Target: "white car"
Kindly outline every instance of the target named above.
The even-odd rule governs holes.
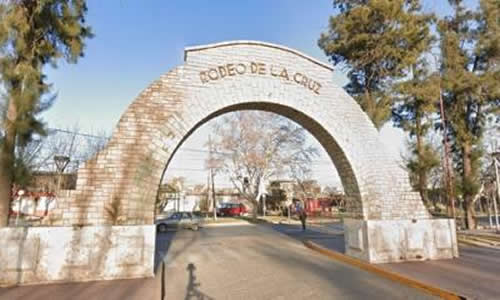
[[[163,219],[156,220],[155,224],[156,224],[158,232],[165,232],[169,229],[183,229],[187,228],[196,231],[201,227],[202,220],[191,212],[175,212],[168,217]]]

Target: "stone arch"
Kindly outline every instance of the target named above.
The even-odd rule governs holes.
[[[407,175],[387,153],[379,139],[377,131],[367,116],[349,95],[333,81],[331,67],[295,50],[268,43],[249,41],[236,41],[186,48],[184,64],[163,75],[138,95],[123,114],[107,147],[79,170],[76,190],[69,193],[61,209],[63,224],[113,224],[142,225],[152,224],[154,219],[154,200],[166,166],[184,140],[203,123],[223,113],[243,109],[254,109],[274,112],[285,116],[302,125],[320,142],[332,159],[338,171],[345,189],[350,198],[352,217],[344,221],[346,228],[346,252],[351,255],[376,262],[412,259],[406,256],[412,224],[417,223],[434,238],[433,222],[418,193],[412,191]],[[422,259],[436,257],[439,252],[433,243],[432,253],[424,253],[421,246],[414,256]],[[452,245],[444,247],[447,256],[455,254]],[[445,222],[444,229],[448,236],[453,225]],[[383,230],[395,225],[396,233]],[[428,235],[419,237],[421,241],[430,239]]]
[[[166,166],[186,137],[207,120],[226,112],[245,109],[254,109],[274,112],[285,116],[304,126],[325,148],[336,166],[346,191],[351,198],[351,217],[343,219],[346,254],[375,263],[415,260],[450,258],[458,256],[454,219],[432,219],[417,193],[412,192],[407,175],[385,151],[375,128],[356,102],[333,82],[331,67],[297,51],[278,45],[252,41],[236,41],[186,48],[184,64],[163,75],[143,91],[130,105],[122,116],[107,147],[78,169],[76,190],[59,192],[57,208],[47,220],[47,225],[66,225],[61,227],[25,227],[21,233],[19,228],[2,228],[0,242],[12,249],[22,244],[28,255],[18,259],[36,268],[19,269],[14,265],[19,263],[9,257],[3,257],[7,264],[0,264],[0,272],[5,275],[0,284],[15,284],[33,282],[114,279],[152,276],[154,271],[155,238],[154,213],[154,202],[159,183]]]
[[[106,149],[79,172],[77,189],[85,191],[88,181],[87,170],[102,169],[97,175],[102,178],[103,185],[98,183],[100,199],[92,197],[108,206],[117,199],[127,209],[121,211],[124,221],[132,224],[151,223],[153,216],[148,210],[165,166],[183,140],[196,128],[209,119],[225,112],[241,109],[254,109],[270,111],[283,115],[302,125],[320,141],[336,166],[347,194],[351,199],[353,217],[363,219],[376,219],[425,218],[429,216],[418,195],[411,191],[407,175],[385,151],[375,128],[356,102],[332,81],[332,68],[305,55],[285,47],[265,43],[241,41],[187,48],[185,52],[185,63],[163,76],[143,91],[122,116]],[[105,209],[97,223],[108,223]]]
[[[344,152],[325,128],[324,128],[312,118],[297,110],[287,106],[270,102],[246,102],[225,107],[220,110],[214,112],[201,120],[180,139],[165,165],[160,181],[161,182],[163,177],[168,170],[169,163],[175,155],[176,151],[180,148],[184,141],[188,139],[190,135],[205,123],[224,114],[237,111],[252,110],[257,110],[275,113],[288,118],[294,121],[302,126],[316,138],[325,149],[339,173],[339,176],[343,185],[346,195],[349,200],[348,209],[352,217],[362,218],[363,214],[362,206],[362,198],[355,174]]]

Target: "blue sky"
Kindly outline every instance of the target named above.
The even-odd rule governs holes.
[[[53,90],[59,94],[55,104],[43,117],[50,127],[63,128],[73,127],[76,122],[84,132],[106,131],[110,133],[126,108],[147,85],[174,66],[182,64],[184,47],[228,40],[260,40],[284,45],[301,51],[322,61],[328,60],[316,44],[320,33],[326,30],[329,16],[334,12],[330,0],[301,1],[297,0],[220,0],[216,1],[134,0],[89,0],[87,22],[93,29],[95,37],[87,42],[85,56],[75,66],[61,62],[57,69],[47,68],[48,80],[54,84]],[[180,169],[175,174],[189,176],[199,181],[206,176],[195,170],[203,167],[202,159],[181,151],[171,165],[172,170],[169,175],[173,174],[180,161],[192,161],[188,167],[194,171],[182,173]],[[388,126],[381,131],[381,138],[397,158],[403,143],[403,133]],[[203,137],[209,129],[208,124],[198,130],[183,147],[201,148],[204,143]],[[447,0],[424,0],[424,6],[427,10],[434,9],[441,13],[446,12]],[[323,166],[317,172],[318,176],[333,184],[330,166]],[[345,77],[338,71],[335,76],[341,86],[345,83]],[[317,165],[323,165],[326,158],[322,157]]]
[[[76,65],[61,64],[57,70],[48,69],[48,76],[58,94],[57,102],[45,116],[52,126],[61,127],[78,121],[82,127],[88,130],[95,128],[111,129],[127,106],[141,90],[158,77],[183,61],[183,50],[185,46],[210,43],[219,41],[241,39],[261,40],[285,45],[297,49],[322,60],[326,59],[316,44],[319,35],[326,27],[328,16],[331,12],[330,1],[304,1],[275,0],[271,1],[215,1],[105,0],[88,0],[89,12],[87,20],[92,27],[96,35],[87,45],[84,58]]]

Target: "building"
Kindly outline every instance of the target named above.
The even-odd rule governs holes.
[[[182,190],[176,189],[166,184],[165,184],[160,187],[159,201],[161,202],[160,206],[159,213],[169,213],[175,211],[198,211],[211,212],[213,211],[213,207],[211,203],[211,196],[209,196],[209,189],[203,185],[197,185],[189,187],[183,187]],[[242,203],[247,205],[246,201],[241,196],[239,192],[233,189],[224,188],[216,190],[215,196],[216,200],[216,207],[218,208],[225,203]]]

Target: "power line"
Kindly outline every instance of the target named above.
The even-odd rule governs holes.
[[[206,172],[209,170],[205,169],[201,169],[189,168],[167,168],[167,172],[171,170],[184,171],[201,171]]]
[[[82,136],[94,138],[103,139],[110,139],[110,137],[104,136],[100,136],[83,133],[78,132],[74,131],[67,130],[55,128],[48,128],[48,131],[51,132],[59,132],[76,135],[78,136]]]
[[[183,151],[192,152],[207,153],[207,154],[211,151],[207,150],[190,148],[184,148],[180,147],[178,151],[182,152]],[[315,163],[313,164],[320,163],[334,163],[330,160],[326,159],[327,160],[323,160],[319,159],[321,160],[311,160],[311,163]],[[233,154],[232,153],[228,152],[223,152],[213,151],[213,153],[229,155]]]
[[[180,147],[178,151],[198,152],[201,153],[210,153],[210,151],[208,150],[197,149],[191,148],[184,148]],[[233,153],[225,152],[213,151],[213,153],[226,155],[230,155]]]

